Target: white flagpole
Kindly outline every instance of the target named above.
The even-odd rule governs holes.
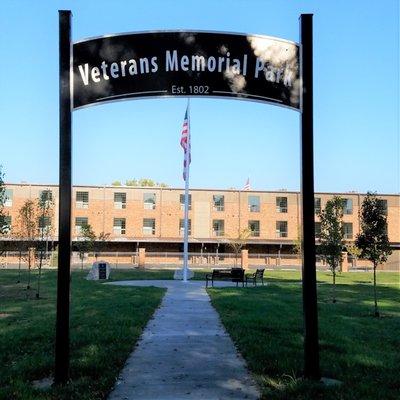
[[[190,99],[188,99],[188,104],[187,108],[188,112],[188,131],[187,146],[185,154],[185,185],[184,208],[184,247],[183,278],[183,282],[187,282],[188,257],[188,223],[189,201],[189,160],[190,144],[191,140],[190,135],[191,137],[190,122]]]

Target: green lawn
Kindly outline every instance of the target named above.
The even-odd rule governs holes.
[[[155,269],[151,268],[141,269],[136,268],[124,269],[119,268],[117,269],[112,268],[110,279],[114,281],[121,280],[145,280],[143,279],[168,280],[173,279],[174,269]],[[265,270],[265,276],[270,282],[295,283],[301,283],[301,273],[298,271],[275,271]],[[337,283],[359,283],[368,284],[372,283],[373,276],[371,272],[354,272],[337,274]],[[400,274],[393,272],[378,272],[378,281],[381,285],[387,283],[391,285],[400,284]],[[332,283],[332,277],[329,272],[317,272],[317,279],[318,283]],[[211,272],[211,269],[195,269],[194,272],[194,280],[205,280],[205,274]],[[254,272],[249,270],[248,273]]]
[[[43,272],[41,299],[35,300],[36,276],[32,277],[32,287],[28,292],[26,288],[27,275],[24,271],[20,284],[16,284],[18,272],[11,270],[0,270],[0,399],[8,400],[53,399],[100,400],[104,398],[112,387],[118,374],[147,322],[161,301],[165,290],[158,288],[138,288],[111,286],[85,280],[86,272],[76,272],[72,273],[71,293],[71,383],[64,388],[41,391],[33,388],[31,382],[40,379],[51,376],[53,372],[54,356],[55,303],[56,293],[56,271]]]
[[[339,275],[337,291],[338,303],[331,304],[331,276],[327,273],[318,273],[318,286],[321,362],[321,370],[323,376],[341,380],[344,384],[339,388],[328,388],[301,381],[303,362],[303,333],[301,287],[299,283],[299,273],[291,272],[268,272],[269,285],[265,287],[251,288],[216,288],[208,290],[214,306],[218,311],[225,326],[261,385],[265,399],[310,399],[387,400],[399,398],[400,384],[399,368],[400,364],[400,295],[398,274],[378,273],[378,282],[382,282],[378,288],[379,305],[382,317],[378,319],[372,316],[373,306],[373,289],[370,284],[373,273],[348,273]]]
[[[326,389],[300,381],[302,365],[302,314],[300,273],[289,271],[266,271],[268,286],[261,288],[239,288],[209,289],[213,303],[219,312],[226,327],[261,384],[266,399],[323,399],[386,400],[395,399],[400,387],[400,379],[398,374],[400,339],[400,277],[394,273],[378,273],[380,306],[383,316],[380,320],[372,317],[372,273],[347,273],[338,275],[338,304],[330,303],[331,277],[329,273],[318,273],[321,351],[321,367],[323,375],[342,380],[345,385],[339,389]],[[31,290],[26,290],[26,271],[22,274],[21,284],[16,284],[18,271],[0,270],[0,399],[13,400],[37,399],[56,400],[100,400],[105,398],[142,330],[160,302],[165,290],[156,288],[139,288],[110,286],[84,280],[88,271],[77,271],[72,273],[71,320],[71,382],[66,388],[41,391],[33,388],[31,382],[51,375],[54,361],[55,290],[56,271],[44,271],[40,301],[35,299],[36,275],[32,275]],[[112,269],[112,280],[139,279],[173,279],[173,270]],[[207,270],[195,271],[195,279],[203,279]]]
[[[112,269],[110,279],[114,281],[121,280],[172,280],[174,275],[174,269],[148,269],[150,268],[142,269],[137,268],[123,269]],[[212,269],[203,269],[199,270],[194,270],[194,280],[205,280],[205,274],[210,272]]]

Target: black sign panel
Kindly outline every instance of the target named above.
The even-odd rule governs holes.
[[[99,278],[100,280],[107,279],[107,265],[104,263],[99,263],[98,266],[98,272]]]
[[[272,103],[298,110],[300,96],[298,44],[271,37],[224,33],[202,32],[183,32],[177,31],[128,34],[97,38],[75,43],[73,47],[73,105],[75,109],[89,105],[130,98],[169,96],[210,96],[239,98]]]

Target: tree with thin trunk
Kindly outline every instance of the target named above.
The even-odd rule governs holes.
[[[336,274],[342,260],[342,251],[345,244],[344,239],[343,220],[344,200],[338,196],[334,196],[333,198],[327,201],[325,208],[318,213],[321,225],[321,232],[319,236],[320,244],[318,247],[318,253],[327,264],[331,270],[333,279],[332,302],[336,303]]]
[[[52,233],[53,227],[52,223],[53,221],[53,209],[54,203],[51,195],[49,196],[50,191],[44,191],[38,201],[37,206],[37,211],[39,218],[38,225],[39,233],[39,240],[38,244],[39,250],[39,267],[37,283],[37,287],[36,298],[39,299],[40,297],[40,288],[42,269],[43,261],[45,254],[47,251],[48,240]]]
[[[239,232],[237,237],[230,238],[228,242],[229,247],[232,249],[235,255],[235,267],[237,267],[237,263],[239,254],[245,245],[246,245],[247,241],[251,234],[251,230],[247,228],[245,228]]]
[[[299,259],[301,259],[302,253],[302,239],[301,226],[298,227],[297,237],[294,242],[292,250],[294,254],[296,254]]]
[[[6,199],[6,193],[3,178],[4,178],[4,174],[2,172],[2,167],[0,164],[0,235],[3,235],[9,232],[9,227],[7,219],[7,215],[4,211],[4,206]]]
[[[369,192],[363,200],[360,212],[360,218],[361,226],[360,233],[357,235],[355,244],[361,251],[360,257],[366,259],[373,263],[373,275],[374,297],[374,316],[379,317],[380,316],[378,308],[376,284],[376,270],[378,265],[387,261],[388,256],[392,253],[387,232],[387,218],[382,204],[375,194]]]
[[[78,250],[80,259],[81,261],[81,268],[83,271],[83,265],[85,254],[93,250],[96,237],[96,236],[90,224],[83,224],[80,229],[80,232],[76,246]]]
[[[8,215],[4,210],[4,206],[6,199],[6,194],[3,177],[4,179],[4,175],[2,172],[2,166],[0,165],[0,256],[3,254],[6,249],[4,245],[4,243],[1,239],[3,237],[7,236],[9,233],[11,228],[7,219]]]
[[[99,253],[100,253],[106,249],[106,243],[108,240],[110,236],[110,233],[101,232],[95,240],[94,245],[95,256],[96,260],[97,260]]]
[[[27,289],[30,289],[31,272],[32,264],[32,254],[30,250],[34,248],[35,241],[38,229],[37,226],[38,222],[37,213],[37,208],[33,200],[26,200],[18,211],[17,226],[16,234],[20,237],[24,244],[24,246],[28,251],[27,259],[28,265],[28,276]]]

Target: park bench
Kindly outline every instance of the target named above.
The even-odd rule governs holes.
[[[210,280],[213,287],[214,283],[214,280],[229,280],[233,282],[236,282],[236,286],[238,286],[239,282],[241,282],[244,288],[244,281],[245,277],[244,274],[244,270],[241,268],[232,268],[230,269],[213,269],[212,273],[210,274],[206,274],[206,288],[208,287],[208,283]]]
[[[247,287],[248,282],[251,281],[252,281],[254,286],[258,285],[257,284],[257,279],[261,281],[263,286],[264,284],[264,273],[265,269],[257,269],[253,274],[249,274],[245,276],[245,282]]]

